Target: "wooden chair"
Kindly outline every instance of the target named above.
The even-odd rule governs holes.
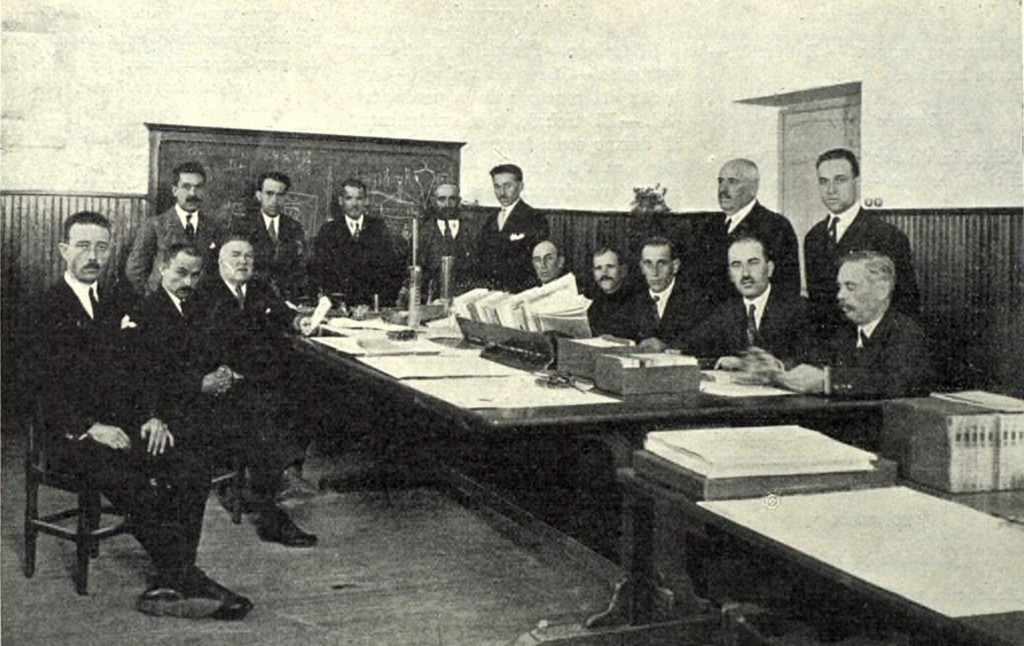
[[[36,435],[37,421],[29,421],[25,474],[26,496],[24,537],[25,543],[24,575],[30,579],[35,573],[37,538],[40,532],[76,543],[76,556],[73,577],[76,592],[80,595],[87,594],[89,560],[98,556],[100,541],[131,531],[130,523],[110,505],[103,504],[100,492],[81,476],[53,468],[49,463],[45,448]],[[41,486],[48,486],[77,495],[77,504],[45,515],[39,513],[39,490]],[[231,480],[235,500],[240,502],[245,464],[239,457],[232,460],[232,470],[214,477],[212,485]],[[232,510],[233,524],[241,524],[242,506],[239,502]],[[107,525],[100,526],[104,514],[118,516],[117,520]],[[74,524],[70,526],[65,522],[74,519]]]

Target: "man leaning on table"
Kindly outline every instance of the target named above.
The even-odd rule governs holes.
[[[819,365],[802,364],[777,376],[778,383],[796,392],[848,396],[881,397],[905,397],[928,393],[935,380],[924,332],[912,318],[890,306],[896,283],[896,266],[889,257],[874,251],[852,252],[843,259],[838,272],[838,305],[848,321],[835,334],[814,363]]]

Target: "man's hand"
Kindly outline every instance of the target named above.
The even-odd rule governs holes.
[[[791,369],[777,375],[776,379],[778,383],[784,387],[799,393],[820,394],[824,392],[824,371],[820,368],[806,364],[801,364]]]
[[[220,395],[226,392],[231,388],[234,378],[235,373],[226,365],[221,365],[217,370],[207,374],[203,377],[201,388],[202,392],[206,394]]]
[[[174,447],[174,438],[165,424],[160,420],[156,418],[152,418],[142,425],[140,434],[143,440],[148,440],[147,448],[147,452],[153,455],[157,455],[161,454],[169,447]]]
[[[744,369],[744,362],[741,358],[733,356],[721,356],[716,362],[714,366],[714,370],[738,371]]]
[[[117,450],[125,450],[129,448],[131,444],[129,436],[120,428],[115,426],[98,423],[94,423],[82,438],[87,437],[101,444]]]
[[[305,336],[309,336],[315,332],[315,328],[312,324],[312,317],[308,316],[304,316],[299,318],[298,318],[296,322],[300,333]]]
[[[657,338],[652,337],[643,340],[638,344],[638,349],[643,352],[659,353],[664,351],[669,347],[664,342]]]

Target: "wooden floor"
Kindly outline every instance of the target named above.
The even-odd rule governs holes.
[[[0,617],[4,645],[116,645],[211,644],[494,645],[511,643],[542,620],[571,624],[605,607],[609,592],[608,584],[533,542],[514,541],[494,523],[429,487],[392,492],[389,503],[380,492],[326,493],[292,508],[293,517],[304,528],[319,534],[320,544],[312,549],[290,549],[259,541],[248,517],[237,527],[212,496],[208,504],[198,563],[216,580],[253,599],[256,608],[242,623],[148,617],[133,610],[134,599],[144,589],[148,563],[139,545],[128,535],[106,541],[90,570],[90,596],[75,595],[70,577],[73,555],[72,544],[41,535],[36,576],[28,580],[22,575],[23,442],[9,430],[2,435],[2,558],[0,562]],[[311,477],[340,468],[337,458],[311,460],[306,473]],[[43,504],[69,500],[62,493],[44,495]]]

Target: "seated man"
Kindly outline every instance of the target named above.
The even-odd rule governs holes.
[[[637,294],[629,304],[632,328],[630,337],[636,339],[643,351],[660,352],[668,348],[683,348],[686,335],[702,320],[710,307],[705,294],[695,286],[685,284],[678,275],[681,263],[673,243],[664,237],[655,237],[647,240],[642,247],[640,266],[649,288]]]
[[[839,329],[817,363],[825,367],[802,364],[777,376],[778,383],[796,392],[873,397],[904,397],[928,394],[935,380],[924,333],[913,319],[890,306],[896,280],[896,266],[890,258],[878,252],[862,251],[852,253],[843,259],[838,275],[838,304],[850,324]]]
[[[165,412],[142,407],[144,381],[127,361],[127,330],[132,326],[123,303],[111,290],[97,291],[97,280],[110,257],[110,222],[95,212],[77,212],[66,221],[59,249],[68,267],[63,278],[46,293],[43,302],[39,356],[45,381],[45,405],[40,405],[40,441],[45,444],[55,465],[79,473],[95,483],[114,506],[128,515],[134,534],[151,558],[157,573],[152,585],[138,600],[136,609],[149,614],[196,618],[243,619],[253,604],[213,581],[194,565],[210,481],[188,429],[170,428],[164,424]]]
[[[546,239],[536,244],[532,251],[532,263],[536,277],[541,286],[549,283],[565,274],[565,258],[554,243]]]
[[[616,249],[603,245],[593,253],[593,275],[597,290],[587,311],[588,322],[594,336],[609,335],[626,338],[631,337],[628,305],[636,293],[626,265],[621,262],[622,255]]]
[[[294,314],[268,284],[252,277],[255,254],[252,245],[239,234],[230,234],[221,245],[217,272],[206,274],[196,294],[195,313],[201,344],[201,373],[217,371],[226,376],[206,399],[202,410],[208,427],[231,435],[225,449],[246,451],[252,489],[258,509],[257,532],[262,540],[278,542],[291,547],[309,547],[316,543],[317,537],[300,529],[274,501],[281,487],[284,469],[302,464],[309,439],[302,427],[303,417],[298,410],[299,395],[289,389],[289,380],[297,377],[297,371],[288,369],[289,350],[284,335],[297,321]]]
[[[686,351],[701,358],[718,359],[710,364],[722,369],[740,370],[744,368],[744,362],[738,355],[751,348],[761,348],[784,362],[794,362],[802,356],[802,345],[812,330],[804,312],[804,303],[800,297],[777,291],[771,281],[776,267],[761,241],[750,236],[735,239],[729,246],[727,254],[729,277],[738,295],[719,304],[708,318],[696,327],[686,343]]]

